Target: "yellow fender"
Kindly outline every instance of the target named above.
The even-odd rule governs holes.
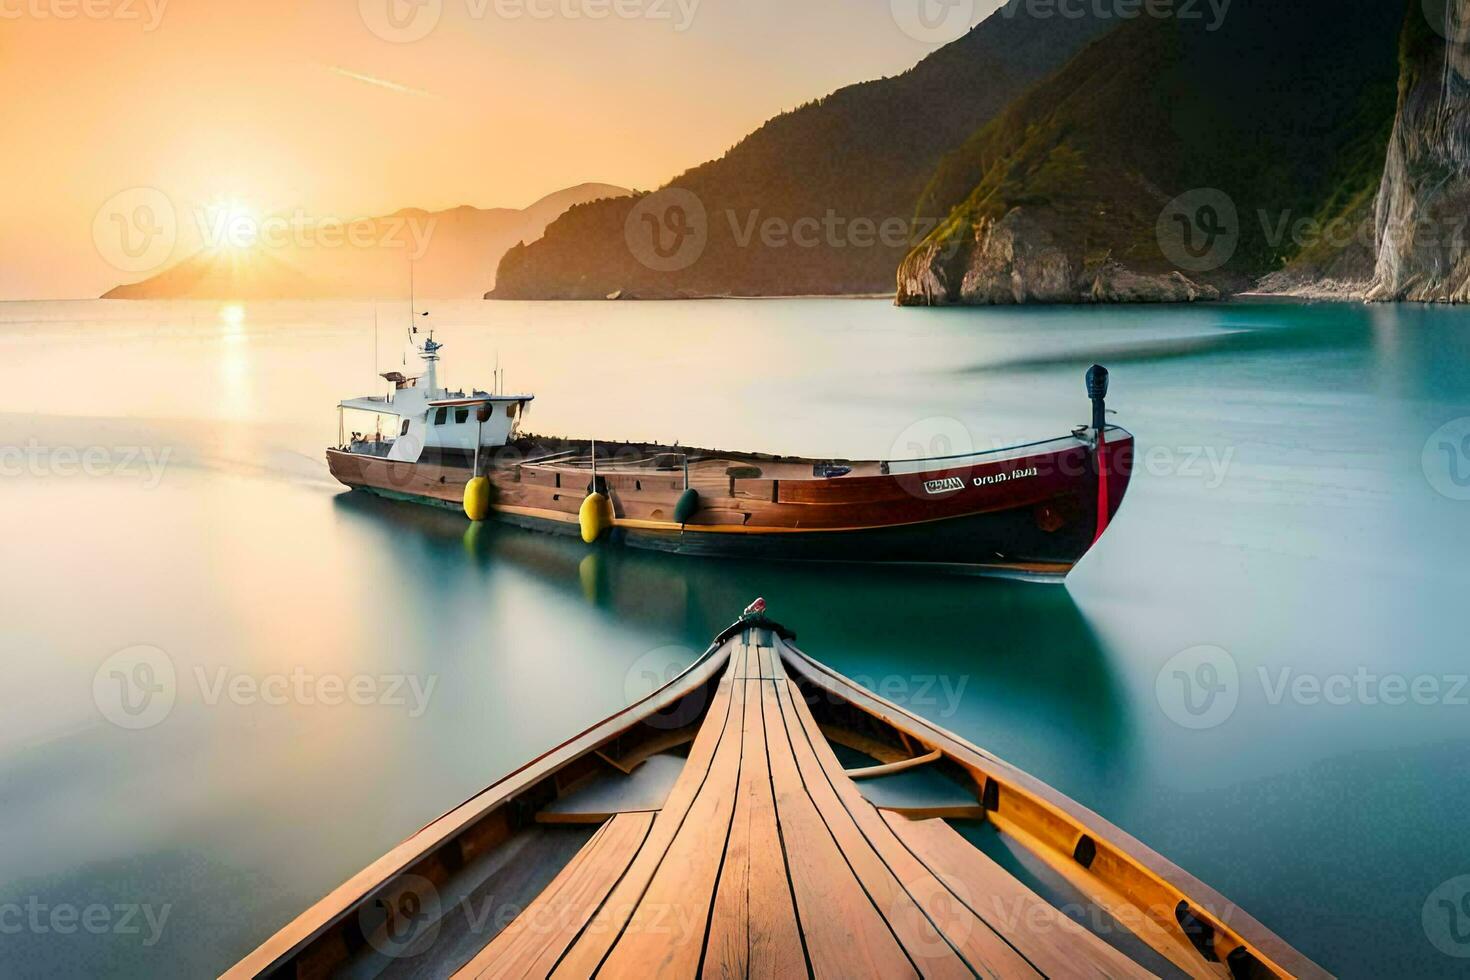
[[[589,544],[594,543],[613,522],[613,515],[610,501],[604,494],[595,491],[588,494],[579,508],[579,522],[582,539]]]
[[[487,478],[482,476],[470,479],[464,488],[463,508],[466,515],[471,521],[478,522],[485,520],[488,515],[490,502],[490,484]]]

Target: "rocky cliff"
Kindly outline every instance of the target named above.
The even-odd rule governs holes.
[[[1092,17],[1035,16],[1018,1],[899,75],[855,84],[770,119],[718,159],[694,167],[648,198],[610,201],[574,208],[550,227],[544,237],[505,254],[492,299],[600,299],[609,294],[643,298],[724,295],[888,293],[899,261],[944,213],[915,215],[914,205],[942,156],[1114,22]]]
[[[1078,53],[1070,62],[945,156],[919,201],[918,210],[949,214],[945,221],[902,261],[897,275],[897,302],[906,305],[1194,301],[1249,288],[1264,274],[1280,269],[1316,243],[1301,229],[1372,202],[1394,113],[1402,0],[1236,0],[1223,23],[1147,18],[1122,24]]]
[[[1470,302],[1470,130],[1470,0],[1429,0],[1412,8],[1403,35],[1398,110],[1387,154],[1376,210],[1376,267],[1368,299],[1456,302]]]

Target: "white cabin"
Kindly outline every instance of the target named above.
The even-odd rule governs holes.
[[[418,349],[426,367],[423,375],[409,377],[395,371],[381,375],[395,387],[386,396],[364,396],[339,402],[339,430],[343,410],[361,411],[395,419],[391,430],[352,434],[350,441],[342,430],[340,443],[345,451],[405,462],[424,462],[472,466],[478,449],[503,447],[517,437],[520,423],[534,394],[498,394],[480,390],[452,391],[438,386],[436,366],[442,346],[431,337]]]

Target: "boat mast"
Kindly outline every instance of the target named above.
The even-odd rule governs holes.
[[[1106,529],[1110,518],[1110,478],[1106,437],[1106,408],[1105,401],[1109,387],[1109,373],[1103,365],[1095,364],[1087,371],[1085,378],[1087,392],[1092,405],[1092,425],[1094,440],[1094,454],[1098,485],[1097,509],[1094,545],[1099,540]]]
[[[419,354],[426,364],[425,380],[428,397],[433,397],[438,389],[436,366],[439,357],[438,352],[443,345],[435,341],[431,329],[429,337],[424,343]]]

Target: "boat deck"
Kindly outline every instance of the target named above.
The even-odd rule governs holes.
[[[846,468],[847,472],[831,476],[818,476],[813,471],[814,465],[825,461],[801,458],[766,458],[750,455],[728,454],[692,456],[688,462],[692,480],[705,483],[721,483],[734,472],[747,479],[814,480],[880,476],[884,472],[879,461],[832,461],[833,465]],[[682,462],[661,462],[657,456],[629,457],[614,455],[608,458],[599,457],[598,473],[604,476],[619,474],[665,474],[682,477]],[[542,461],[532,460],[518,464],[525,468],[590,474],[591,462],[589,457],[559,457]],[[660,455],[666,458],[683,457],[681,453],[667,452]]]
[[[542,892],[454,976],[458,977],[719,976],[1141,977],[1153,974],[1066,917],[937,818],[919,819],[870,803],[844,769],[764,631],[749,630],[728,640],[732,652],[686,761],[659,806],[641,799],[597,817],[607,818]]]

